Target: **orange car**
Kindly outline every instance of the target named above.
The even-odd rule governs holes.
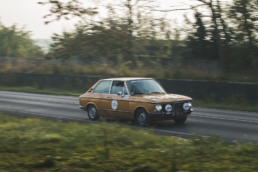
[[[100,80],[96,83],[85,93],[79,97],[80,108],[86,111],[90,120],[98,120],[100,116],[104,116],[124,118],[130,119],[136,121],[138,125],[144,125],[149,124],[153,121],[169,120],[173,119],[177,123],[183,123],[187,120],[187,115],[191,114],[192,110],[192,98],[186,96],[174,94],[168,94],[156,80],[149,78],[112,78],[110,79],[104,79]]]

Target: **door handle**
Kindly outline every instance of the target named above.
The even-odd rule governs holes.
[[[106,97],[109,98],[113,98],[111,97]]]

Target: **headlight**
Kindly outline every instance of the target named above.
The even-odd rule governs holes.
[[[183,109],[186,111],[188,111],[192,106],[192,105],[189,101],[188,103],[184,103],[183,105]]]
[[[155,110],[157,111],[161,111],[162,109],[162,105],[158,104],[155,106]]]
[[[171,112],[172,110],[172,106],[169,104],[168,103],[165,107],[165,109],[167,112]]]

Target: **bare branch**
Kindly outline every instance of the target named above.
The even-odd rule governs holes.
[[[66,3],[58,0],[50,0],[47,2],[39,2],[39,4],[44,5],[49,4],[47,5],[51,5],[50,12],[50,14],[45,15],[44,18],[45,18],[49,21],[44,22],[47,24],[52,22],[56,20],[59,20],[63,18],[67,20],[72,18],[73,17],[78,17],[83,19],[86,16],[93,16],[97,14],[98,14],[97,7],[93,8],[84,8],[81,2],[77,0],[72,0]],[[49,20],[50,17],[53,20]],[[54,16],[54,20],[53,18]]]
[[[207,4],[198,4],[200,5],[190,6],[190,8],[175,9],[165,10],[151,10],[153,11],[166,12],[178,11],[182,11],[185,10],[183,11],[187,10],[191,10],[196,9],[196,8],[201,6],[205,6]]]

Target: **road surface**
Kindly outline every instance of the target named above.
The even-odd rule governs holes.
[[[231,141],[241,141],[258,143],[258,113],[250,112],[226,110],[204,108],[194,107],[194,111],[188,118],[185,124],[181,125],[176,125],[173,120],[169,121],[155,122],[153,126],[143,129],[153,130],[158,133],[180,136],[181,137],[190,137],[197,134],[209,137],[215,135]],[[41,94],[24,93],[4,91],[0,91],[0,111],[8,113],[13,113],[34,116],[57,118],[63,120],[72,120],[85,122],[89,121],[86,112],[85,112],[78,108],[78,97],[68,96],[43,95]]]

